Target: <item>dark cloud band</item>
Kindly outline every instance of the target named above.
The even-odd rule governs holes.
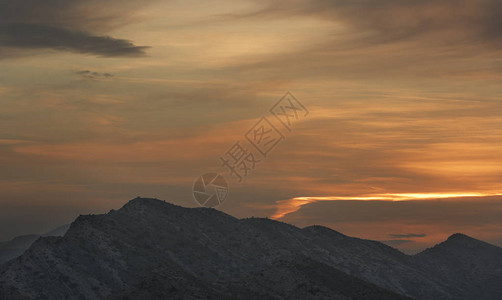
[[[127,56],[131,57],[144,56],[145,50],[149,47],[137,46],[127,40],[114,38],[107,36],[95,36],[85,32],[50,26],[34,24],[27,24],[17,23],[15,24],[4,24],[0,25],[0,45],[3,46],[34,49],[39,48],[45,48],[82,53],[93,54],[106,57]]]
[[[50,49],[96,55],[104,57],[135,57],[144,56],[146,47],[138,46],[127,40],[108,36],[107,32],[123,25],[133,23],[139,10],[149,5],[154,0],[139,1],[135,0],[119,1],[75,0],[71,1],[63,0],[48,0],[44,1],[32,0],[0,0],[0,54],[14,52],[15,56],[21,56],[28,55],[38,49]],[[5,54],[0,58],[7,58]]]

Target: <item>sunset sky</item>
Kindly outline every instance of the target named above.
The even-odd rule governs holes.
[[[197,207],[191,192],[193,181],[204,172],[220,172],[230,184],[228,198],[218,209],[237,217],[270,217],[300,226],[322,224],[348,235],[379,240],[410,253],[432,246],[457,231],[502,246],[502,2],[498,0],[310,0],[200,1],[142,0],[107,1],[89,0],[0,0],[0,241],[28,233],[41,233],[70,222],[80,214],[104,213],[137,196],[160,198],[182,206]],[[219,158],[237,141],[244,141],[246,133],[289,90],[310,112],[293,125],[291,133],[278,125],[285,138],[240,184],[222,167]]]

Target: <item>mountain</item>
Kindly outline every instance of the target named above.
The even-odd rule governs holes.
[[[177,272],[174,277],[171,270],[165,270],[143,279],[140,283],[126,289],[106,299],[254,299],[347,299],[374,300],[378,299],[393,300],[400,300],[411,299],[384,289],[315,261],[300,256],[292,260],[279,260],[261,270],[250,274],[242,279],[224,282],[218,282],[210,285],[187,275]]]
[[[63,225],[47,233],[40,235],[36,234],[24,235],[16,237],[9,241],[4,242],[0,242],[0,265],[23,254],[31,245],[35,241],[42,236],[63,236],[69,227],[69,225]]]
[[[467,299],[502,299],[501,285],[502,273],[502,249],[498,247],[462,234],[458,233],[449,237],[446,241],[439,244],[416,255],[416,257],[426,269],[431,274],[452,285],[456,285],[462,288],[458,294]]]
[[[456,241],[455,235],[442,244],[414,256],[406,255],[395,249],[378,242],[349,237],[323,226],[312,226],[301,229],[285,223],[261,218],[238,219],[211,208],[184,208],[155,199],[135,198],[121,208],[102,215],[78,216],[63,237],[43,237],[36,240],[24,254],[0,268],[0,300],[2,291],[35,299],[309,299],[441,299],[471,299],[476,292],[481,296],[475,299],[497,299],[502,293],[500,269],[488,265],[490,260],[499,259],[502,249],[470,238],[471,242]],[[487,256],[474,261],[475,266],[452,265],[450,252],[461,258],[477,254]],[[489,281],[476,281],[476,286],[470,281],[474,275]],[[468,273],[475,268],[475,275]]]

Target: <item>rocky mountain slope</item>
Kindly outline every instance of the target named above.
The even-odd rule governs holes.
[[[495,283],[502,280],[501,269],[488,263],[492,259],[500,259],[502,249],[470,238],[474,243],[448,242],[456,239],[456,234],[446,242],[415,256],[408,256],[395,249],[378,242],[349,237],[322,226],[313,226],[302,229],[280,222],[262,218],[237,219],[214,209],[204,208],[184,208],[154,199],[137,198],[130,201],[120,209],[103,215],[80,216],[71,225],[64,237],[46,237],[38,239],[23,255],[0,268],[0,300],[2,290],[35,299],[160,299],[164,298],[205,299],[241,298],[294,299],[405,299],[409,297],[417,299],[470,299],[477,293],[476,299],[498,299],[502,293],[502,287]],[[456,253],[458,259],[484,254],[484,259],[471,260],[474,265],[455,263],[448,251]],[[471,281],[476,276],[488,281]]]

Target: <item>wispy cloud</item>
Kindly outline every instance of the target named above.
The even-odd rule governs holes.
[[[398,40],[427,37],[439,42],[463,41],[464,43],[474,40],[490,42],[500,41],[502,30],[502,6],[500,1],[494,0],[477,1],[473,0],[462,0],[458,1],[448,0],[403,1],[397,0],[370,1],[362,0],[341,0],[329,1],[325,0],[303,1],[299,0],[293,1],[262,1],[264,7],[252,12],[234,15],[234,17],[266,18],[286,16],[307,17],[317,17],[330,21],[347,25],[358,32],[367,34],[365,42],[371,43],[394,42]],[[469,40],[464,39],[469,36]]]

